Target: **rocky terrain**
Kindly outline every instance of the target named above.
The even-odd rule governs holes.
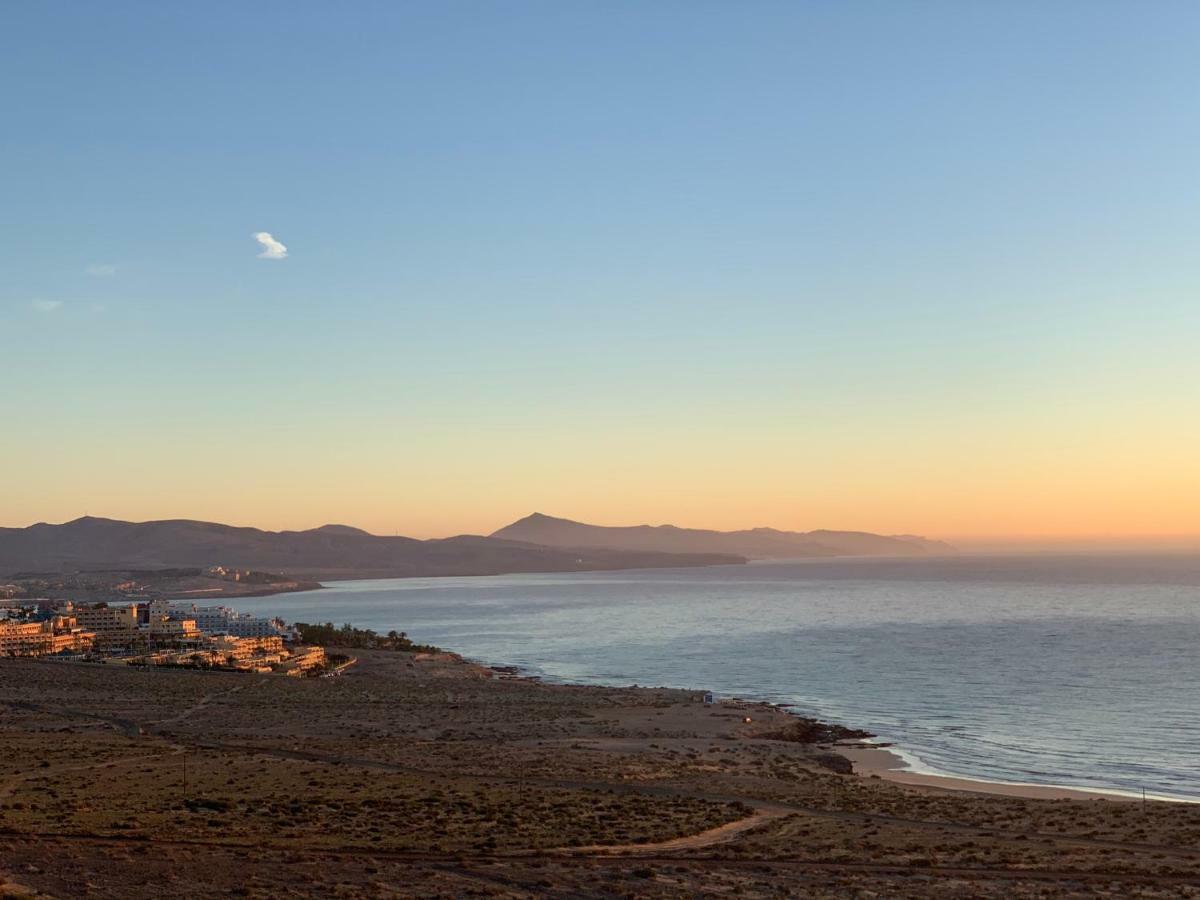
[[[1200,897],[1200,808],[1180,804],[1028,799],[904,786],[846,772],[845,733],[808,726],[767,705],[729,702],[706,706],[697,691],[550,685],[465,663],[452,655],[370,651],[341,678],[310,680],[0,659],[0,874],[1,890],[16,895],[114,897],[535,897]]]

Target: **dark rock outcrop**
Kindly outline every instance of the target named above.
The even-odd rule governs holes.
[[[759,739],[785,741],[804,744],[826,744],[844,741],[869,739],[875,735],[860,729],[854,729],[809,718],[797,717],[795,721],[777,730],[756,735]]]

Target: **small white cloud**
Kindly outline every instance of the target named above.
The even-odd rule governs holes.
[[[263,251],[257,255],[261,259],[281,260],[287,258],[287,247],[276,239],[268,232],[257,232],[252,236],[263,247]]]
[[[59,300],[35,299],[31,303],[32,308],[38,312],[49,313],[57,310],[64,304]]]
[[[85,267],[85,272],[89,275],[95,277],[110,277],[115,275],[117,271],[117,267],[112,264],[93,264]]]

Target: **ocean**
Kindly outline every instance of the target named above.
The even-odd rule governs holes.
[[[581,683],[686,687],[787,704],[799,713],[870,730],[898,747],[915,770],[1007,782],[1046,784],[1200,801],[1200,556],[959,556],[942,558],[805,560],[693,569],[332,582],[323,590],[233,602],[240,609],[302,621],[346,622],[384,632],[394,629],[492,665],[516,665],[546,678]]]

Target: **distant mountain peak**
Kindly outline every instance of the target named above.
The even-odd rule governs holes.
[[[567,548],[597,548],[682,553],[730,553],[759,559],[843,556],[901,556],[951,552],[947,545],[910,536],[894,537],[858,531],[819,530],[808,532],[794,532],[765,527],[729,532],[681,527],[673,524],[620,526],[598,526],[536,512],[494,532],[490,537]]]
[[[527,523],[558,523],[581,524],[565,518],[552,516],[536,511],[517,521]]]
[[[311,530],[315,533],[341,535],[370,536],[369,532],[359,528],[342,524],[330,523]]]

